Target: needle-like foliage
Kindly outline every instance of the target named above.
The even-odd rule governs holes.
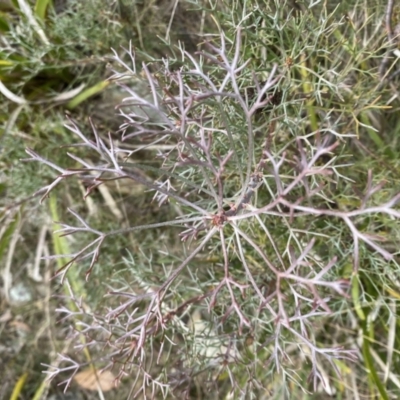
[[[153,398],[179,392],[188,397],[194,382],[206,382],[205,390],[234,394],[234,398],[257,398],[275,384],[277,373],[284,383],[291,379],[307,391],[330,386],[330,381],[340,377],[347,363],[353,363],[361,357],[352,340],[339,332],[334,336],[326,336],[323,324],[341,316],[344,328],[354,321],[350,297],[357,289],[359,272],[369,256],[390,263],[395,254],[387,247],[379,226],[400,219],[399,193],[374,180],[372,172],[364,172],[366,186],[361,188],[351,170],[350,143],[358,134],[357,104],[351,99],[344,100],[354,70],[347,69],[348,78],[337,74],[341,59],[329,60],[321,43],[314,43],[313,51],[320,54],[321,66],[310,70],[299,46],[280,64],[264,57],[264,68],[255,67],[248,55],[252,29],[259,30],[257,37],[267,43],[275,38],[263,28],[260,10],[255,9],[242,20],[246,32],[240,25],[206,41],[196,55],[181,50],[181,59],[143,65],[141,71],[136,72],[134,50],[114,51],[115,71],[110,79],[119,83],[127,98],[117,107],[122,122],[119,131],[105,136],[91,121],[92,132],[86,135],[72,118],[66,126],[76,135],[87,159],[70,152],[71,167],[60,167],[28,148],[29,160],[46,164],[57,172],[56,179],[42,190],[44,198],[65,180],[77,177],[84,181],[89,197],[100,185],[113,180],[125,180],[142,185],[150,192],[160,211],[151,222],[136,224],[133,216],[128,227],[106,232],[99,230],[76,211],[70,210],[77,225],[60,223],[60,234],[95,238],[80,247],[57,273],[64,280],[70,268],[85,264],[87,280],[101,258],[103,245],[115,236],[132,234],[140,243],[138,253],[124,259],[131,277],[123,283],[110,284],[106,309],[88,312],[72,294],[77,310],[59,308],[64,317],[79,320],[81,329],[75,333],[87,338],[76,347],[101,346],[102,354],[98,361],[118,372],[118,380],[127,375],[133,376],[132,397],[142,392]],[[344,21],[332,22],[333,14],[321,21],[319,34],[329,38]],[[294,97],[292,88],[300,83],[295,67],[304,81],[303,89],[314,89]],[[57,368],[52,375],[68,370],[77,371],[81,365],[70,359],[71,366]],[[141,79],[148,92],[143,95],[129,80]],[[275,29],[285,29],[282,20],[277,9]],[[293,31],[297,17],[288,14],[286,22]],[[353,124],[345,125],[340,121],[353,114]],[[325,100],[331,107],[321,107]]]

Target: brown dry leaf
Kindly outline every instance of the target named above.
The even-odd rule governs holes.
[[[97,370],[91,368],[82,371],[76,374],[74,378],[75,382],[84,389],[93,390],[93,391],[98,390],[98,386],[100,386],[101,390],[105,392],[110,390],[115,387],[115,377],[111,371],[107,371],[101,372]]]
[[[22,333],[27,333],[31,331],[31,329],[29,325],[23,322],[16,319],[12,321],[11,321],[9,325],[15,328],[16,328],[16,330]]]
[[[12,318],[12,314],[10,309],[7,309],[4,313],[0,315],[0,323],[5,323],[11,320]]]

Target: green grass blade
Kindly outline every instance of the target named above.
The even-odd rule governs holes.
[[[4,32],[2,33],[8,32],[10,28],[8,22],[7,18],[5,13],[0,12],[0,32]]]
[[[10,224],[6,229],[2,237],[0,237],[0,259],[2,258],[5,251],[8,247],[10,241],[19,223],[20,217],[18,213],[17,216]]]
[[[70,247],[67,241],[66,237],[61,237],[60,235],[53,232],[52,236],[54,251],[55,255],[63,255],[71,253]],[[68,273],[69,281],[74,292],[80,295],[84,294],[83,286],[78,274],[75,269],[71,268]],[[50,211],[53,222],[54,221],[60,221],[57,205],[57,199],[55,195],[50,195]],[[59,269],[69,261],[65,258],[57,258],[57,265]],[[55,222],[53,228],[55,230],[59,229],[57,223]],[[71,306],[76,307],[71,301]],[[67,295],[69,291],[65,288]]]
[[[37,0],[35,6],[34,12],[37,17],[42,21],[46,20],[45,19],[47,9],[50,4],[50,0]]]
[[[19,399],[23,387],[28,376],[28,373],[24,373],[18,380],[15,386],[11,395],[10,400],[18,400],[18,397]]]
[[[379,378],[376,370],[374,364],[370,351],[369,342],[369,337],[367,334],[366,324],[364,322],[363,331],[364,335],[362,349],[363,352],[365,365],[367,368],[369,377],[374,383],[380,394],[380,399],[385,400],[389,400],[389,397],[384,386]]]
[[[361,321],[365,321],[366,317],[360,302],[360,283],[357,275],[354,275],[352,280],[351,293],[354,305],[354,308],[358,316]]]
[[[67,104],[67,108],[72,109],[73,109],[83,102],[85,101],[91,97],[98,94],[104,90],[110,83],[110,81],[102,81],[82,92],[74,98],[69,102]]]

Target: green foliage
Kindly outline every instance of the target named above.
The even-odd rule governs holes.
[[[22,9],[0,15],[5,46],[0,55],[0,76],[8,102],[0,119],[7,132],[2,138],[10,152],[2,153],[1,168],[6,172],[5,189],[14,202],[42,187],[40,196],[54,191],[52,214],[60,220],[62,239],[52,235],[53,248],[62,241],[69,251],[56,250],[56,258],[49,258],[57,275],[73,278],[77,285],[61,308],[74,327],[78,321],[84,329],[77,329],[78,348],[95,353],[99,367],[110,367],[110,359],[121,376],[128,372],[138,379],[131,390],[167,397],[228,398],[306,398],[336,394],[337,398],[354,398],[365,392],[385,398],[398,395],[397,301],[400,296],[398,254],[398,136],[397,99],[392,78],[384,80],[379,70],[391,45],[381,27],[386,4],[362,2],[261,1],[175,2],[164,8],[157,2],[72,1],[59,14],[45,1],[36,3],[37,26]],[[50,376],[93,363],[90,358],[70,353]],[[12,216],[1,239],[2,254],[8,248],[17,222]],[[27,142],[32,163],[20,165],[22,142]],[[64,108],[74,112],[66,130],[62,125]],[[37,221],[28,223],[37,230],[47,213],[36,211]],[[119,120],[105,112],[125,97],[118,106]],[[80,146],[68,147],[69,157],[58,146],[76,144],[77,134]],[[83,118],[94,114],[93,123],[89,130]],[[387,76],[396,69],[395,60],[389,60]],[[78,302],[84,291],[89,306]],[[84,290],[79,279],[89,278]]]

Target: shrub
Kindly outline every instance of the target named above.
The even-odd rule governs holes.
[[[345,330],[362,310],[358,308],[354,314],[350,293],[357,302],[360,288],[359,273],[370,263],[393,260],[393,253],[384,247],[383,225],[387,233],[400,214],[396,207],[400,194],[384,188],[384,182],[374,182],[372,173],[368,171],[364,188],[355,180],[360,177],[350,167],[352,127],[359,124],[357,117],[349,124],[348,116],[355,114],[351,99],[343,100],[355,67],[333,81],[335,66],[329,65],[320,43],[315,43],[313,50],[323,61],[313,70],[308,68],[299,48],[296,57],[287,57],[283,66],[264,60],[268,70],[247,57],[250,34],[237,28],[234,35],[228,28],[216,39],[208,40],[195,56],[182,50],[182,59],[144,65],[142,73],[136,74],[134,52],[130,48],[123,56],[114,51],[118,65],[111,79],[119,83],[127,96],[118,109],[122,121],[119,132],[102,135],[91,121],[92,134],[85,134],[71,118],[67,126],[78,138],[84,157],[74,152],[67,153],[74,164],[70,167],[59,167],[29,148],[30,160],[46,164],[58,172],[57,179],[43,189],[44,198],[64,180],[77,177],[85,182],[88,197],[101,185],[124,179],[143,186],[160,211],[145,216],[145,209],[138,209],[129,216],[129,226],[107,232],[100,231],[90,221],[71,209],[76,224],[60,223],[60,234],[94,238],[75,251],[57,274],[64,280],[73,264],[85,265],[88,280],[100,258],[104,244],[117,235],[134,235],[136,251],[124,258],[125,269],[115,272],[110,281],[106,305],[90,312],[70,293],[76,308],[60,307],[59,312],[76,323],[77,350],[95,346],[100,350],[97,361],[103,368],[118,371],[118,381],[126,375],[135,376],[131,396],[142,392],[150,396],[167,396],[169,392],[182,393],[188,398],[196,384],[203,383],[202,390],[215,393],[217,398],[232,392],[235,398],[259,397],[266,391],[288,390],[287,381],[292,380],[306,390],[317,390],[319,382],[329,391],[333,371],[340,376],[344,364],[358,359],[354,337],[345,335],[337,327],[334,335],[327,333],[327,324],[334,321]],[[66,382],[67,386],[82,364],[64,355],[66,364],[56,368],[50,375],[72,371]],[[315,91],[296,96],[293,92],[301,78]],[[143,94],[129,83],[129,79],[144,79],[150,95]],[[318,35],[329,35],[344,22],[340,20],[320,28]],[[259,28],[256,9],[246,27]],[[262,29],[256,36],[271,42],[274,37]],[[336,108],[313,107],[314,102],[321,105],[324,98]],[[295,30],[296,16],[286,22]],[[275,384],[277,372],[283,378]],[[146,221],[136,225],[135,219]]]

